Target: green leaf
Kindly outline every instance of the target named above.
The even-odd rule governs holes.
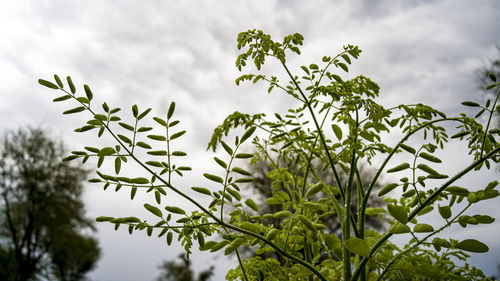
[[[449,186],[451,187],[447,187],[446,190],[447,191],[453,195],[464,196],[468,196],[469,192],[466,188],[464,188],[456,186]]]
[[[477,253],[485,253],[489,251],[489,249],[487,245],[477,240],[473,239],[467,239],[462,241],[456,245],[454,246],[457,248],[465,251]]]
[[[431,225],[427,224],[416,224],[414,227],[414,232],[420,233],[424,233],[433,232],[434,230],[434,229]]]
[[[228,255],[234,251],[245,242],[246,242],[246,239],[243,237],[239,237],[234,240],[227,246],[224,254],[227,255]]]
[[[313,232],[315,232],[317,231],[314,225],[308,218],[303,215],[298,215],[297,217],[301,222],[301,223]]]
[[[155,156],[166,156],[168,154],[167,151],[161,150],[158,150],[154,151],[148,151],[147,154]]]
[[[233,155],[233,151],[225,142],[221,140],[220,142],[226,152],[231,156]]]
[[[76,100],[82,103],[88,104],[91,102],[87,99],[89,98],[83,97],[79,97],[77,98],[76,99]]]
[[[256,180],[253,178],[241,178],[237,179],[233,182],[236,183],[246,183],[253,182]]]
[[[232,171],[245,176],[251,176],[253,175],[249,172],[241,168],[237,167],[233,167],[231,171]]]
[[[390,214],[397,220],[403,224],[406,224],[408,221],[408,215],[407,208],[402,206],[392,205],[388,205],[387,207]]]
[[[436,163],[441,163],[442,161],[442,160],[432,155],[425,152],[421,152],[420,151],[419,156],[426,160]]]
[[[160,204],[161,202],[161,195],[159,191],[157,190],[155,190],[155,195],[156,203]]]
[[[132,140],[131,140],[127,137],[123,135],[119,134],[117,134],[117,137],[124,142],[128,144],[132,144]]]
[[[146,161],[145,164],[156,167],[162,168],[164,167],[160,162],[156,161]]]
[[[161,210],[156,207],[146,203],[145,205],[144,203],[144,207],[153,214],[161,218],[162,218],[162,214]]]
[[[282,219],[290,217],[293,214],[289,211],[287,210],[284,210],[280,211],[274,214],[273,217],[277,219]]]
[[[341,140],[342,138],[342,132],[341,128],[337,125],[336,124],[332,124],[331,126],[334,133],[338,140]]]
[[[418,163],[417,168],[431,175],[441,175],[438,172],[428,166],[424,164],[419,164]]]
[[[98,153],[98,156],[107,156],[112,155],[117,152],[115,150],[115,149],[111,147],[104,147],[106,148],[102,148]]]
[[[91,91],[91,90],[88,85],[84,85],[84,89],[88,100],[90,102],[92,100],[93,96],[92,92]]]
[[[267,233],[265,237],[266,239],[271,241],[272,240],[280,233],[280,230],[275,228],[272,229]]]
[[[144,142],[140,141],[136,143],[137,146],[147,149],[151,149],[152,147],[148,144]]]
[[[70,88],[72,94],[75,94],[76,90],[76,89],[73,83],[71,78],[69,77],[71,76],[67,76],[67,81]]]
[[[341,247],[341,242],[339,238],[334,234],[324,234],[324,239],[327,245],[330,249],[333,249]]]
[[[410,164],[406,163],[402,163],[404,164],[401,164],[392,168],[387,170],[387,173],[392,173],[397,172],[410,168]]]
[[[306,198],[309,198],[320,192],[323,189],[324,185],[322,182],[319,182],[315,184],[308,189],[305,195]]]
[[[246,131],[245,132],[241,138],[240,144],[241,143],[242,143],[246,140],[253,134],[256,129],[256,127],[252,127],[250,128]]]
[[[85,107],[81,106],[79,107],[77,107],[63,112],[63,114],[72,114],[81,112],[85,110]]]
[[[446,219],[450,218],[452,214],[451,209],[449,206],[438,206],[438,208],[439,212],[442,217],[442,218]]]
[[[53,89],[59,89],[59,87],[51,82],[48,81],[43,79],[39,79],[38,82],[40,85]]]
[[[131,183],[138,184],[148,184],[149,182],[149,180],[143,177],[138,177],[136,178],[131,178],[130,181]]]
[[[66,100],[71,98],[73,96],[69,95],[63,95],[65,96],[61,96],[57,98],[55,98],[54,97],[53,102],[58,102]]]
[[[369,244],[364,240],[356,237],[350,237],[349,239],[344,242],[344,246],[351,252],[358,255],[366,257],[369,256],[370,250]]]
[[[448,248],[451,246],[450,242],[449,242],[446,240],[441,238],[435,237],[432,242],[432,245],[433,243],[434,247],[439,248],[441,247]]]
[[[139,132],[144,132],[149,131],[153,129],[152,127],[141,127],[136,131]]]
[[[108,121],[106,120],[108,119],[106,115],[100,114],[95,114],[94,117],[96,120],[104,121]]]
[[[343,83],[343,81],[339,75],[333,74],[332,73],[332,77],[339,83]]]
[[[172,127],[176,125],[180,122],[179,120],[175,120],[171,122],[168,126],[168,127]]]
[[[496,82],[497,80],[497,78],[494,73],[490,72],[489,71],[488,76],[493,82]]]
[[[116,157],[115,160],[115,173],[118,174],[119,174],[121,167],[121,159],[120,157]]]
[[[395,234],[399,234],[408,233],[411,231],[408,225],[403,224],[399,222],[396,222],[396,223],[390,226],[388,230],[389,233]]]
[[[186,214],[184,210],[178,207],[172,206],[167,206],[164,208],[168,211],[172,213],[184,215]]]
[[[175,151],[170,155],[177,156],[186,156],[187,154],[186,152],[180,151]]]
[[[140,120],[146,116],[151,110],[151,108],[148,108],[148,109],[141,113],[137,118],[139,120]]]
[[[147,135],[147,137],[153,140],[160,141],[166,141],[166,137],[161,135]]]
[[[339,61],[338,66],[339,66],[346,72],[348,72],[349,71],[347,66],[343,63],[340,63]]]
[[[351,64],[351,59],[350,58],[347,54],[343,54],[341,55],[344,60],[349,64]]]
[[[167,115],[167,119],[170,119],[172,116],[175,110],[175,102],[171,102],[170,106],[169,107]]]
[[[137,191],[137,187],[132,187],[130,196],[131,198],[131,200],[133,200],[135,196]]]
[[[400,146],[398,147],[400,147],[404,150],[412,154],[415,154],[416,152],[417,151],[413,148],[409,146],[402,143],[398,145]]]
[[[134,127],[128,124],[121,122],[117,123],[122,127],[128,130],[133,131],[134,131]]]
[[[200,247],[200,250],[203,251],[209,250],[218,243],[214,241],[206,241],[204,245]]]
[[[450,137],[453,139],[456,138],[460,138],[466,135],[470,134],[470,131],[462,131]]]
[[[165,127],[167,127],[167,125],[166,121],[165,121],[162,119],[158,117],[153,117],[154,120],[161,125]]]
[[[229,245],[229,241],[225,240],[222,241],[211,247],[210,252],[215,252],[221,249],[227,245],[228,243]]]
[[[96,218],[95,221],[98,222],[103,222],[110,221],[114,219],[113,217],[105,216],[100,216]]]
[[[220,183],[224,183],[224,180],[220,177],[212,174],[206,173],[204,173],[203,176],[208,179],[215,182]]]
[[[71,155],[69,156],[68,156],[62,159],[63,162],[65,162],[73,160],[78,158],[80,156],[76,155]]]
[[[200,187],[191,187],[191,189],[199,193],[200,193],[211,196],[212,195],[210,191],[206,188]]]
[[[250,199],[245,200],[245,204],[249,207],[256,212],[259,212],[259,209],[257,205],[253,200],[249,198]]]
[[[138,114],[138,109],[137,105],[133,105],[132,108],[132,110],[133,116],[137,118]]]
[[[478,103],[470,101],[465,101],[460,104],[471,107],[480,107],[480,105]]]
[[[474,215],[473,217],[476,221],[477,223],[484,224],[490,224],[494,222],[495,220],[496,219],[487,215]]]
[[[376,215],[382,213],[386,213],[386,210],[385,209],[380,207],[377,208],[373,208],[370,207],[366,208],[365,214],[368,215]]]
[[[168,232],[166,238],[167,242],[167,246],[168,245],[170,246],[172,242],[173,237],[173,233],[172,232]]]
[[[378,194],[379,198],[381,196],[383,196],[395,189],[399,185],[396,183],[392,183],[388,184],[381,189]]]
[[[174,134],[170,137],[170,140],[174,140],[174,139],[178,138],[186,133],[186,131],[184,130],[179,132],[178,132]]]
[[[235,155],[235,158],[242,159],[246,159],[251,158],[255,155],[251,153],[239,153]]]
[[[242,200],[241,199],[241,195],[236,191],[228,187],[227,186],[226,191],[238,201]]]

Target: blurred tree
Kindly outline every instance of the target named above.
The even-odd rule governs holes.
[[[281,210],[281,205],[266,204],[266,199],[273,196],[273,184],[280,181],[270,173],[278,168],[269,163],[261,159],[248,167],[255,179],[253,183],[246,185],[249,191],[253,193],[253,197],[259,208],[260,215],[266,217],[265,214],[273,214]],[[363,187],[368,186],[376,171],[365,165],[359,166],[359,178]],[[328,232],[340,236],[341,234],[341,226],[338,220],[334,216],[329,216],[323,219],[323,222],[326,227]],[[381,216],[366,216],[365,221],[367,228],[379,231],[384,228],[384,221]],[[320,178],[327,185],[336,186],[335,181],[332,175],[319,168],[313,173]],[[377,196],[377,192],[372,192],[367,203],[369,207],[380,207],[386,204],[381,198]],[[271,224],[276,228],[280,228],[280,220],[269,216],[264,219],[264,224]],[[356,219],[357,212],[356,208],[358,196],[356,192],[352,193],[353,202],[351,212]],[[263,256],[275,258],[283,263],[282,257],[273,252],[267,252]],[[255,253],[248,247],[241,248],[243,256],[250,256]],[[348,176],[340,169],[339,176],[342,182],[347,182]],[[374,190],[378,190],[384,185],[379,181],[374,185]],[[287,168],[300,174],[296,167],[287,167]],[[321,195],[318,194],[314,196],[321,202]],[[286,163],[279,163],[280,167],[285,167]],[[357,184],[357,179],[355,179],[355,187]],[[340,199],[340,195],[337,195],[337,199]]]
[[[488,76],[488,73],[492,73],[498,77],[500,76],[500,45],[496,47],[498,55],[496,59],[490,60],[487,64],[487,65],[475,70],[475,78],[478,86],[480,90],[484,91],[486,87],[492,83],[492,82]],[[494,94],[491,90],[489,93],[493,93]]]
[[[85,273],[92,269],[99,257],[99,248],[95,239],[82,233],[93,229],[93,222],[84,216],[84,206],[81,198],[83,186],[82,182],[87,176],[87,170],[60,161],[65,153],[61,143],[56,143],[47,137],[41,129],[30,129],[6,133],[0,145],[0,193],[1,199],[0,236],[2,248],[1,263],[3,268],[10,268],[8,274],[0,277],[0,279],[17,281],[46,279],[73,280],[84,280]]]
[[[174,261],[164,261],[159,267],[160,271],[160,275],[157,279],[157,281],[208,281],[213,274],[214,267],[212,265],[210,268],[199,273],[197,279],[194,278],[194,273],[191,268],[191,264],[189,260],[182,254],[178,256],[181,260],[181,262],[177,263]]]
[[[258,201],[259,208],[261,215],[268,214],[273,214],[282,209],[277,205],[270,205],[265,203],[265,199],[273,196],[272,189],[271,187],[274,180],[268,176],[271,171],[276,169],[271,164],[262,160],[260,160],[249,167],[256,180],[251,184],[247,185],[250,190],[255,192],[256,197]],[[362,186],[368,186],[374,175],[374,171],[364,166],[360,166],[359,169],[361,182]],[[377,216],[367,216],[366,221],[367,226],[376,230],[381,230],[383,227],[383,221]],[[334,180],[333,176],[326,172],[319,169],[315,172],[323,181],[326,184],[335,186]],[[330,221],[325,221],[325,224],[329,230],[329,233],[340,234],[340,225],[338,221],[333,219]],[[368,201],[370,207],[377,207],[385,204],[383,200],[375,194],[377,192],[373,192]],[[339,169],[342,172],[338,175],[343,182],[347,181],[347,175]],[[265,223],[271,223],[276,226],[279,224],[279,220],[271,219]],[[380,189],[382,186],[378,181],[374,187],[374,191]],[[355,209],[357,204],[353,203],[352,212],[354,214],[358,213]],[[357,197],[356,192],[352,195],[356,203]]]

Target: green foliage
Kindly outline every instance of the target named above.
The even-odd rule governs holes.
[[[207,147],[215,151],[220,144],[225,152],[223,157],[214,157],[214,163],[223,170],[218,174],[203,173],[211,187],[193,187],[189,190],[180,190],[171,178],[191,168],[177,165],[178,157],[187,155],[172,148],[186,132],[173,126],[180,124],[174,117],[175,103],[171,103],[165,119],[152,117],[160,125],[158,133],[144,135],[153,128],[138,125],[150,110],[140,111],[136,105],[132,106],[132,120],[119,122],[119,108],[112,109],[104,102],[102,110],[92,104],[89,90],[85,87],[86,97],[77,96],[73,86],[67,91],[60,82],[39,81],[41,85],[61,91],[79,104],[68,113],[88,112],[91,119],[76,132],[96,130],[99,138],[106,130],[117,143],[115,147],[91,148],[73,152],[65,160],[97,158],[99,168],[105,160],[115,159],[115,173],[119,174],[125,164],[134,162],[143,167],[148,176],[135,178],[111,175],[102,171],[91,181],[103,184],[105,189],[114,185],[117,192],[122,186],[132,191],[131,199],[138,188],[154,195],[158,206],[143,205],[155,217],[153,222],[131,218],[99,217],[98,221],[108,221],[117,227],[127,224],[129,232],[145,230],[148,235],[159,231],[158,236],[166,235],[169,246],[175,234],[189,256],[195,239],[202,251],[235,253],[240,265],[226,275],[228,280],[390,280],[412,277],[416,279],[478,280],[484,277],[482,272],[467,265],[458,268],[451,259],[467,260],[467,252],[487,252],[487,245],[471,238],[460,241],[438,237],[438,233],[454,224],[466,227],[482,223],[492,223],[495,219],[485,215],[464,215],[470,206],[498,197],[497,182],[492,182],[481,190],[453,186],[457,180],[482,168],[489,169],[500,161],[499,130],[478,122],[479,113],[489,114],[489,120],[500,113],[497,104],[499,91],[494,102],[486,102],[484,106],[473,102],[462,103],[479,111],[474,118],[463,113],[453,118],[424,104],[400,105],[386,108],[375,101],[380,93],[380,87],[366,76],[357,76],[347,81],[338,73],[349,72],[349,65],[359,58],[361,51],[356,45],[346,45],[336,57],[324,56],[321,62],[301,67],[301,76],[292,74],[286,63],[288,53],[300,54],[303,37],[299,34],[288,35],[279,43],[261,31],[251,30],[239,34],[237,47],[241,52],[235,63],[240,71],[251,61],[259,71],[268,58],[275,59],[288,75],[289,83],[283,83],[275,76],[244,74],[235,80],[237,84],[247,81],[269,83],[268,93],[277,88],[300,103],[297,107],[271,117],[261,114],[252,115],[236,112],[230,115],[216,129]],[[275,208],[275,214],[261,213],[257,203],[241,194],[241,186],[254,180],[253,173],[243,168],[249,158],[252,164],[261,159],[271,163],[272,170],[267,174],[273,181],[270,187],[272,194],[264,201]],[[452,140],[465,143],[473,159],[455,174],[447,175],[442,172],[445,163],[434,154]],[[384,186],[377,194],[387,202],[387,207],[368,208],[369,198],[373,198],[376,185],[384,171],[405,176]],[[367,227],[366,216],[385,216],[390,224],[387,232],[379,233]],[[171,206],[165,188],[178,194],[197,208],[190,212]],[[330,233],[324,222],[326,218],[338,220],[342,229],[340,239]],[[367,184],[361,180],[360,168],[366,162],[376,170]],[[394,245],[389,238],[408,232],[412,236],[402,249]],[[430,212],[439,213],[443,219],[441,223],[427,224],[421,216]],[[241,144],[250,139],[257,152],[252,155],[240,151]],[[252,247],[256,256],[249,258],[240,258],[240,247]],[[241,127],[246,131],[232,141],[226,140],[229,131]],[[403,163],[393,163],[393,156],[399,152],[408,159]],[[205,196],[211,201],[207,206],[202,206],[195,196]],[[334,183],[326,182],[317,172],[329,173]],[[379,167],[371,164],[375,157],[383,159]],[[278,225],[266,223],[266,218],[279,219]],[[386,138],[400,140],[394,145],[387,145]],[[280,258],[265,258],[266,253],[273,253]],[[387,198],[388,193],[394,196],[403,193],[398,199]],[[493,88],[500,89],[500,84],[496,81]],[[143,157],[145,151],[152,160]]]

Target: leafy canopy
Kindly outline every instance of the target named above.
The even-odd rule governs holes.
[[[337,56],[324,56],[321,62],[303,66],[295,73],[287,67],[287,56],[292,53],[299,54],[304,38],[299,34],[288,35],[281,41],[275,41],[261,30],[249,30],[238,35],[237,44],[240,53],[235,63],[240,71],[252,64],[260,71],[268,59],[274,59],[286,72],[288,82],[282,83],[278,77],[261,74],[244,74],[235,80],[237,84],[247,81],[268,83],[268,92],[279,90],[298,102],[299,106],[273,116],[235,112],[227,117],[216,129],[207,147],[214,150],[221,146],[225,157],[214,157],[214,165],[220,168],[220,172],[202,174],[211,184],[183,189],[173,180],[192,169],[178,164],[187,153],[174,148],[185,132],[174,117],[176,104],[172,102],[166,115],[153,117],[156,127],[148,126],[145,120],[152,109],[140,110],[136,104],[131,107],[132,119],[122,120],[119,108],[112,108],[105,103],[99,106],[92,103],[93,94],[88,85],[84,86],[85,96],[78,95],[71,78],[67,77],[68,90],[56,74],[53,82],[41,79],[39,83],[62,94],[53,101],[73,100],[79,104],[67,110],[64,114],[87,112],[91,118],[76,132],[97,131],[97,137],[107,134],[117,142],[113,147],[87,147],[68,156],[65,160],[97,158],[97,166],[101,168],[104,161],[114,161],[114,171],[100,170],[92,181],[117,190],[128,190],[132,200],[139,189],[153,195],[157,204],[143,204],[155,219],[98,217],[96,221],[106,221],[118,227],[125,224],[130,233],[142,230],[151,235],[165,236],[169,246],[175,238],[183,245],[188,257],[196,240],[201,251],[223,251],[225,255],[237,255],[239,266],[227,273],[227,280],[387,280],[413,277],[417,279],[478,280],[484,277],[481,271],[469,266],[457,266],[453,261],[459,259],[466,261],[469,252],[488,252],[488,246],[473,238],[462,240],[440,237],[439,233],[454,224],[465,226],[493,223],[494,218],[486,214],[466,215],[471,206],[498,197],[496,180],[479,190],[457,186],[459,178],[473,174],[475,170],[486,169],[496,166],[500,158],[499,129],[490,127],[491,117],[499,114],[498,93],[494,102],[488,101],[484,106],[469,100],[461,104],[479,110],[474,117],[463,114],[451,117],[425,104],[401,104],[386,108],[376,102],[381,88],[369,78],[361,75],[348,80],[341,77],[362,52],[357,46],[347,44]],[[262,158],[271,163],[272,193],[265,202],[275,207],[276,214],[262,214],[254,199],[241,196],[241,186],[254,181],[253,174],[244,167]],[[449,175],[444,173],[445,159],[440,159],[436,152],[445,148],[450,140],[465,143],[472,158],[460,171]],[[381,188],[375,195],[385,200],[385,207],[367,207],[368,200],[374,193],[374,186],[385,173],[402,176]],[[389,221],[388,231],[380,233],[366,228],[366,216],[385,216]],[[125,177],[120,174],[123,165],[133,162],[145,169],[145,177]],[[176,205],[167,196],[166,190],[176,193],[197,208],[189,213]],[[326,217],[338,220],[342,229],[340,237],[330,233],[323,222]],[[360,166],[369,162],[376,171],[367,184],[360,179]],[[441,223],[430,224],[423,215],[431,212],[438,213],[442,218]],[[256,255],[250,258],[241,258],[239,248],[251,246]],[[395,234],[407,238],[405,246],[401,249],[390,241]],[[330,173],[334,183],[325,182],[317,174],[318,170]],[[249,142],[256,148],[255,154],[242,151],[242,145]],[[237,128],[244,128],[241,134],[230,140],[227,134]],[[399,152],[408,160],[397,164],[392,158]],[[206,196],[212,202],[205,206],[199,203],[198,196]],[[492,75],[490,88],[500,89],[496,76]],[[264,223],[271,216],[280,221],[279,225]],[[266,252],[276,253],[281,259],[266,258]],[[384,142],[389,138],[400,139],[394,146]],[[383,160],[379,166],[372,165],[375,156]]]

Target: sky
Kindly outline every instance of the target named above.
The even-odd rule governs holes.
[[[179,146],[191,154],[186,163],[194,167],[189,176],[177,180],[179,185],[186,187],[208,183],[201,175],[214,170],[211,160],[213,155],[205,150],[211,131],[232,111],[251,113],[283,111],[294,103],[285,95],[267,93],[264,85],[235,85],[234,80],[239,74],[234,64],[238,52],[235,39],[239,32],[258,28],[278,39],[295,32],[301,33],[305,38],[301,56],[289,59],[290,68],[298,73],[300,65],[320,61],[323,55],[335,55],[347,44],[359,45],[363,52],[346,77],[362,74],[371,78],[381,86],[381,103],[385,105],[424,102],[449,114],[465,110],[459,103],[464,100],[482,100],[474,80],[474,71],[499,54],[494,46],[500,45],[500,2],[492,0],[470,1],[368,1],[287,1],[283,0],[251,1],[236,0],[230,1],[130,1],[0,0],[0,132],[27,126],[40,126],[64,141],[72,151],[87,145],[100,143],[93,134],[85,135],[75,134],[73,130],[88,120],[82,115],[61,118],[68,105],[51,103],[54,93],[36,84],[39,78],[50,79],[55,72],[61,77],[71,76],[81,93],[83,83],[91,86],[97,103],[107,102],[110,106],[128,109],[135,103],[143,110],[152,106],[154,116],[164,116],[171,101],[177,102],[176,115],[188,133]],[[116,231],[109,224],[98,224],[98,235],[104,254],[91,276],[94,281],[133,280],[153,280],[158,274],[157,267],[161,261],[175,258],[182,251],[180,246],[167,247],[164,240],[138,233],[131,236],[123,229]],[[148,215],[141,205],[152,196],[141,195],[132,202],[127,192],[102,191],[100,186],[89,184],[85,198],[89,216],[111,215],[115,216]],[[456,229],[462,235],[479,235],[490,247],[490,254],[473,255],[472,262],[490,274],[496,274],[496,266],[500,261],[500,239],[489,234],[500,231],[499,223],[473,231]],[[224,257],[195,252],[192,260],[197,271],[216,264],[216,280],[222,280],[226,269],[236,267],[235,261]],[[490,171],[465,180],[465,183],[480,185],[487,179],[499,179],[498,171]],[[463,161],[459,153],[450,153],[445,156],[456,166]],[[264,73],[281,73],[278,65],[270,62],[264,69]],[[499,211],[498,200],[484,209]],[[177,197],[169,195],[167,200],[180,201]],[[191,207],[181,201],[180,206]],[[457,145],[456,152],[464,151]]]

